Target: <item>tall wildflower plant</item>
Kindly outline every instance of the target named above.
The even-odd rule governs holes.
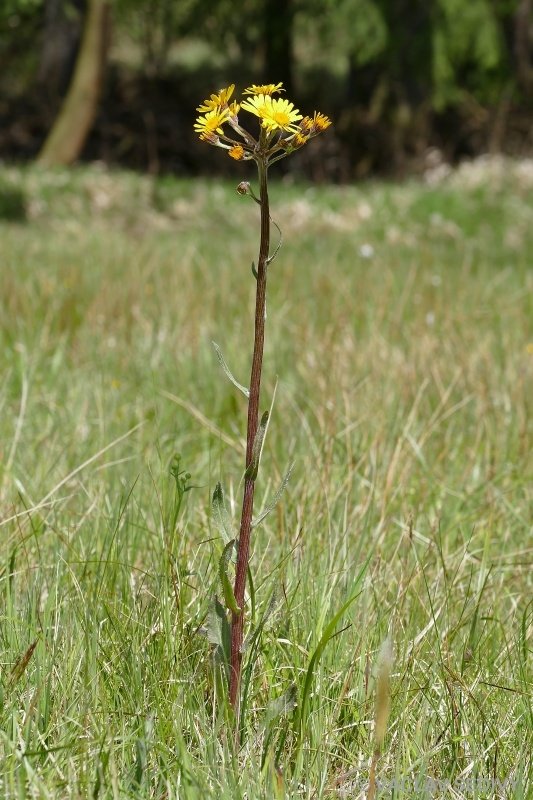
[[[325,131],[332,123],[326,116],[316,111],[313,116],[303,116],[289,99],[274,97],[284,91],[282,83],[248,87],[240,101],[233,99],[235,85],[229,86],[212,95],[198,107],[199,113],[194,128],[202,141],[225,150],[229,157],[237,161],[254,160],[258,173],[259,197],[248,182],[241,182],[236,189],[240,194],[250,196],[260,207],[260,240],[257,267],[252,263],[252,270],[256,283],[255,330],[249,389],[235,380],[217,346],[217,354],[226,374],[248,400],[246,450],[243,499],[238,541],[233,539],[220,483],[216,487],[213,498],[213,513],[226,543],[219,566],[220,577],[226,609],[217,600],[213,613],[218,631],[214,637],[226,662],[229,682],[229,701],[236,714],[236,731],[240,730],[239,723],[246,583],[249,566],[251,531],[266,515],[264,511],[258,519],[253,518],[254,492],[264,438],[268,422],[268,411],[259,418],[259,411],[265,329],[265,315],[268,269],[279,250],[279,246],[270,254],[270,230],[271,222],[268,191],[268,171],[270,166],[301,148],[312,138]],[[250,133],[242,116],[256,117],[259,124],[258,138]],[[275,505],[289,478],[286,474],[270,508]],[[233,583],[228,573],[231,561],[235,561],[235,575]]]

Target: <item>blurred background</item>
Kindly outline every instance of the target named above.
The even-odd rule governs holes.
[[[488,152],[524,157],[533,151],[533,0],[240,0],[61,0],[2,0],[0,7],[0,161],[9,162],[39,161],[49,165],[95,160],[156,174],[190,175],[228,171],[232,166],[214,149],[198,143],[192,133],[196,105],[211,92],[233,81],[239,91],[251,83],[284,81],[288,95],[306,113],[317,108],[332,117],[336,126],[291,160],[283,162],[284,169],[317,180],[348,181],[372,175],[400,176]]]

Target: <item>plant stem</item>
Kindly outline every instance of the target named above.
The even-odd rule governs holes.
[[[260,192],[261,227],[256,286],[255,329],[253,357],[249,390],[247,428],[246,469],[251,464],[253,447],[258,425],[265,327],[266,290],[270,232],[270,220],[266,162],[258,161]],[[246,477],[245,481],[238,547],[234,592],[236,603],[242,609],[240,614],[233,613],[231,626],[230,681],[229,699],[236,715],[236,737],[239,730],[239,710],[242,657],[241,649],[243,641],[244,619],[244,599],[250,551],[250,541],[255,485],[255,478]]]

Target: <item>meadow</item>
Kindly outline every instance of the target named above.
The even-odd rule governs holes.
[[[390,720],[377,772],[381,798],[531,798],[532,786],[533,711],[532,698],[533,576],[531,418],[533,363],[533,168],[526,162],[481,162],[433,180],[337,187],[272,182],[271,213],[283,229],[284,244],[270,271],[262,409],[268,408],[277,381],[277,392],[257,488],[258,511],[268,503],[290,462],[296,465],[279,505],[254,531],[249,617],[259,634],[245,654],[247,685],[245,725],[241,749],[235,754],[217,696],[220,689],[205,628],[213,593],[220,592],[217,564],[223,546],[210,509],[214,486],[221,479],[233,519],[238,520],[245,433],[245,400],[224,377],[211,342],[217,342],[238,381],[249,380],[258,207],[235,193],[235,182],[145,177],[96,167],[54,172],[4,167],[0,175],[0,792],[6,798],[304,799],[364,798],[372,755],[376,656],[388,636],[393,646]]]

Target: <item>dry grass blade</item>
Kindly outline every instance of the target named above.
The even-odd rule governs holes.
[[[39,640],[35,639],[30,645],[24,653],[20,657],[15,664],[10,674],[9,684],[12,688],[18,682],[25,672],[28,665],[37,645]]]

